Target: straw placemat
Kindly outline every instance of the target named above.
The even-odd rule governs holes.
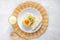
[[[41,13],[42,17],[42,24],[41,28],[37,31],[33,33],[27,33],[23,31],[19,28],[18,22],[17,22],[13,25],[12,25],[15,32],[22,37],[27,38],[34,38],[39,36],[44,33],[47,27],[48,23],[48,16],[46,11],[41,5],[41,4],[34,2],[29,1],[31,2],[25,2],[21,4],[18,5],[14,11],[12,15],[16,17],[17,19],[19,14],[23,9],[31,7],[29,8],[33,8],[37,10]]]

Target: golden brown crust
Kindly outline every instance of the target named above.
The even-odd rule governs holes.
[[[14,11],[12,15],[16,16],[17,18],[18,16],[20,11],[24,9],[25,8],[29,7],[37,9],[41,14],[43,19],[42,21],[43,23],[40,29],[37,31],[33,33],[27,33],[23,31],[19,28],[18,23],[17,23],[13,25],[12,25],[14,30],[16,30],[14,31],[22,37],[27,38],[34,38],[40,36],[43,32],[44,34],[45,29],[46,30],[48,23],[48,17],[47,13],[43,7],[39,4],[35,2],[26,2],[21,4],[14,10]]]

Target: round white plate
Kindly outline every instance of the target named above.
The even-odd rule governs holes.
[[[35,9],[31,8],[24,8],[26,9],[22,10],[22,13],[21,11],[18,17],[18,24],[21,30],[28,33],[32,33],[35,32],[41,27],[42,23],[39,24],[35,30],[31,29],[31,27],[27,28],[23,25],[22,21],[24,18],[26,14],[26,13],[30,13],[35,17],[40,17],[38,16],[42,17],[43,16],[39,13],[40,12]]]

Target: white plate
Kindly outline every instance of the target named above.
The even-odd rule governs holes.
[[[41,22],[34,31],[33,29],[32,31],[31,27],[27,28],[23,25],[22,21],[24,18],[26,14],[26,13],[30,13],[35,17],[42,17],[42,16],[39,11],[35,10],[37,9],[29,8],[24,8],[26,9],[22,10],[22,13],[21,11],[18,17],[18,24],[21,30],[28,33],[32,33],[37,31],[39,28],[40,30],[40,28],[42,24]]]

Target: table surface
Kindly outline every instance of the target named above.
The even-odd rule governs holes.
[[[43,6],[44,6],[44,7],[46,10],[48,14],[48,26],[46,32],[44,34],[37,38],[31,39],[34,40],[60,40],[60,0],[31,0],[39,3]],[[11,15],[14,10],[18,5],[19,4],[26,1],[30,1],[28,0],[0,0],[0,40],[14,40],[10,37],[10,33],[14,31],[11,25],[8,21],[9,16],[11,16]]]

